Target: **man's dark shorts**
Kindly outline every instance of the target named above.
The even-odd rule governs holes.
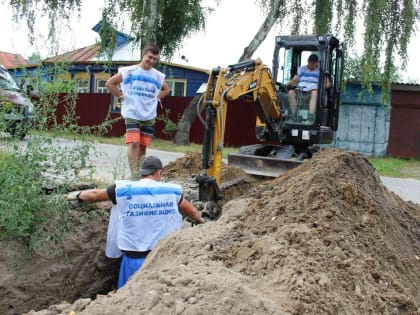
[[[154,119],[146,121],[140,121],[129,118],[125,118],[126,132],[126,144],[131,143],[139,143],[147,147],[151,144],[153,138],[154,132],[154,127],[155,121]]]

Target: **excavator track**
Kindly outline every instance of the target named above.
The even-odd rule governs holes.
[[[228,165],[240,168],[247,174],[263,176],[272,177],[277,177],[294,168],[302,164],[302,161],[298,160],[284,159],[268,157],[252,155],[238,154],[228,154]]]

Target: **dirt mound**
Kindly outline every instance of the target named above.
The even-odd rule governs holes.
[[[188,152],[181,158],[169,163],[164,168],[163,175],[165,179],[172,180],[187,179],[201,174],[203,169],[202,164],[201,153],[195,152]],[[228,181],[239,178],[247,179],[245,180],[249,181],[253,181],[251,177],[247,175],[241,169],[234,167],[230,167],[222,162],[222,171],[221,178],[223,182]]]
[[[201,163],[200,153],[191,152],[187,152],[183,157],[169,163],[164,167],[164,171],[163,176],[170,179],[175,178],[179,179],[182,178],[187,178],[194,174],[200,174],[202,167]]]
[[[230,201],[223,208],[221,220],[181,231],[165,238],[149,256],[143,268],[117,293],[99,297],[95,300],[63,305],[60,311],[49,310],[53,314],[68,313],[73,309],[79,314],[324,314],[419,314],[420,300],[420,267],[419,263],[420,243],[420,207],[403,201],[384,187],[367,159],[356,153],[332,149],[321,150],[312,160],[274,180],[256,185],[243,198]]]

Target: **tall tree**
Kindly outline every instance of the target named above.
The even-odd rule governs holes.
[[[247,47],[246,46],[242,55],[239,59],[239,61],[243,61],[251,58],[253,54],[258,48],[261,44],[266,38],[269,32],[272,28],[278,21],[281,18],[286,14],[285,6],[287,2],[284,0],[273,0],[272,4],[269,8],[266,13],[266,17],[264,21],[260,27],[258,31]]]

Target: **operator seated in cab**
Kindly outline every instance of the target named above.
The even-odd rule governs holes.
[[[287,84],[288,89],[289,87],[288,98],[290,107],[291,115],[292,117],[296,117],[297,107],[297,103],[296,90],[292,87],[297,84],[297,89],[305,93],[310,93],[311,95],[309,104],[308,123],[313,123],[315,119],[317,97],[319,76],[318,56],[315,54],[311,54],[308,59],[308,64],[305,66],[299,67],[297,72]],[[326,84],[327,90],[330,86],[330,82],[327,77]]]

